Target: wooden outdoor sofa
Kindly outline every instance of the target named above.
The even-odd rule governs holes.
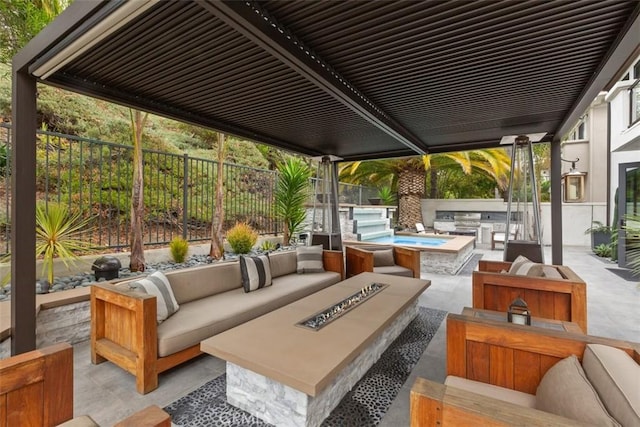
[[[136,377],[136,388],[139,393],[145,394],[157,388],[159,374],[201,354],[200,341],[274,310],[342,280],[344,264],[342,251],[324,251],[320,250],[325,272],[296,274],[296,251],[276,252],[269,256],[273,285],[247,293],[243,289],[240,266],[238,261],[219,263],[167,272],[166,276],[179,307],[177,312],[161,323],[157,324],[157,308],[155,295],[129,290],[129,281],[116,284],[94,284],[91,291],[91,356],[94,365],[108,360],[122,368]]]
[[[73,418],[73,348],[68,343],[60,343],[51,346],[14,356],[0,361],[0,426],[38,426],[47,427],[52,426],[97,427],[96,423],[88,416]],[[121,421],[115,426],[124,427],[169,427],[171,423],[169,415],[154,404]]]
[[[455,426],[504,426],[511,425],[534,426],[573,426],[585,424],[555,414],[503,400],[504,396],[515,391],[534,394],[544,375],[555,364],[568,356],[575,355],[582,361],[587,344],[601,344],[621,349],[629,355],[636,363],[640,365],[640,344],[617,340],[555,330],[514,324],[453,314],[447,316],[447,375],[460,378],[456,381],[446,381],[460,386],[447,385],[419,378],[415,381],[411,393],[411,427],[448,425]],[[631,393],[631,405],[635,405],[635,417],[638,417],[638,393]],[[640,366],[636,366],[631,375],[640,376]],[[597,392],[602,399],[602,394],[610,394],[618,403],[617,394]],[[470,383],[472,387],[464,387],[471,380],[484,384]],[[479,388],[488,391],[479,395]],[[497,387],[483,385],[490,384]]]
[[[527,303],[532,316],[551,319],[575,322],[587,333],[587,292],[585,282],[567,266],[544,265],[545,276],[516,275],[507,273],[511,267],[511,262],[479,260],[478,271],[474,271],[472,277],[472,289],[473,307],[483,309],[506,312],[510,304],[515,298],[520,297]]]
[[[345,246],[346,268],[346,277],[348,278],[363,272],[370,272],[420,278],[420,250],[403,247],[380,245],[354,245],[352,246]]]

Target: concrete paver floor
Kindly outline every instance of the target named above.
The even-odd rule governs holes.
[[[109,362],[93,366],[90,361],[89,342],[74,345],[74,400],[75,415],[91,415],[100,425],[108,426],[136,411],[152,404],[163,407],[225,372],[225,362],[212,356],[204,355],[161,375],[159,388],[144,396],[135,392],[135,378]],[[588,247],[564,247],[564,264],[573,269],[587,284],[588,329],[590,334],[640,342],[640,288],[637,283],[624,280],[606,269],[616,265],[593,256]],[[446,325],[444,321],[382,421],[381,426],[392,427],[409,426],[409,393],[415,379],[419,376],[443,383],[445,376]],[[432,284],[420,298],[419,305],[459,313],[466,306],[471,306],[471,276],[458,276],[423,274],[423,278],[432,280]],[[503,252],[479,247],[475,251],[483,254],[483,259],[502,259]],[[545,258],[549,264],[551,258],[550,249],[546,248]]]

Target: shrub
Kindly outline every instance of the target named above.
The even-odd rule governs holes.
[[[170,249],[171,255],[175,263],[184,263],[189,247],[188,241],[183,238],[179,236],[175,236],[170,243]]]
[[[606,258],[611,257],[612,251],[611,245],[601,244],[597,246],[593,249],[593,250],[596,255],[600,257],[604,257]]]
[[[237,254],[244,254],[249,253],[252,248],[256,243],[259,235],[247,223],[239,222],[234,227],[227,231],[226,238],[232,249]]]

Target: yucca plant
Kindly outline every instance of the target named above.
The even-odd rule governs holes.
[[[305,203],[308,196],[308,189],[311,172],[308,166],[301,160],[297,158],[290,158],[278,167],[279,174],[275,196],[276,208],[276,213],[280,219],[284,220],[284,227],[283,244],[288,245],[293,237],[301,228],[306,216]]]
[[[41,203],[36,206],[36,256],[43,256],[42,275],[46,274],[47,279],[52,285],[54,276],[54,258],[59,257],[67,268],[79,257],[74,252],[89,250],[89,243],[76,238],[81,231],[88,223],[90,219],[82,219],[80,213],[70,213],[65,205],[54,203]]]

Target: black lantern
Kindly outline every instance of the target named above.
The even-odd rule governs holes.
[[[510,304],[507,315],[508,321],[512,323],[524,325],[531,325],[531,316],[526,303],[524,300],[518,297]]]

